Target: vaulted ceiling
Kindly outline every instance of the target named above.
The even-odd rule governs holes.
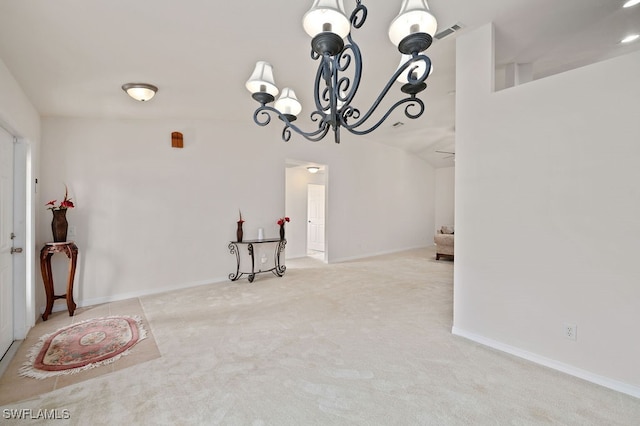
[[[310,40],[302,28],[301,19],[313,2],[284,0],[234,2],[203,0],[0,0],[0,56],[41,115],[45,117],[175,118],[217,119],[249,126],[253,125],[253,112],[257,106],[244,86],[256,60],[263,59],[273,64],[276,84],[294,88],[303,105],[303,117],[313,110],[312,87],[317,65],[310,57]],[[455,151],[455,40],[458,35],[489,22],[495,23],[497,76],[508,63],[532,63],[534,80],[640,49],[640,41],[624,45],[619,42],[627,34],[640,32],[640,5],[622,10],[622,0],[432,0],[428,3],[439,24],[439,31],[458,23],[463,29],[434,43],[425,53],[433,60],[434,72],[429,78],[427,90],[420,96],[426,103],[426,113],[417,120],[408,120],[400,113],[395,113],[376,131],[364,137],[374,142],[386,143],[411,151],[437,167],[453,165],[451,157],[435,151]],[[400,1],[364,1],[368,9],[367,23],[352,34],[363,52],[363,80],[354,104],[365,111],[398,66],[400,56],[387,37],[388,25],[399,11]],[[126,82],[150,82],[160,88],[156,97],[147,103],[138,103],[126,96],[120,87]],[[355,5],[355,0],[344,0],[349,13]],[[305,144],[301,137],[294,135],[292,140]],[[387,96],[399,99],[399,93]],[[331,137],[321,143],[333,143]],[[393,127],[399,121],[405,124]]]

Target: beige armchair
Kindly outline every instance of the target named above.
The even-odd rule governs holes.
[[[450,256],[453,260],[454,254],[454,226],[442,226],[438,231],[434,237],[434,241],[436,245],[436,260],[439,260],[441,256]]]

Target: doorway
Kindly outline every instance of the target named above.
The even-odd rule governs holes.
[[[307,185],[307,254],[308,256],[324,260],[325,256],[325,185],[311,183]]]
[[[290,259],[312,257],[323,262],[328,262],[330,249],[330,242],[327,237],[329,233],[330,221],[328,214],[329,193],[328,166],[303,160],[287,159],[285,163],[285,214],[292,219],[287,230],[286,258]]]
[[[34,209],[35,185],[28,182],[35,182],[33,174],[31,144],[27,139],[16,137],[10,128],[3,126],[0,119],[0,343],[0,375],[17,352],[18,342],[26,337],[29,330],[35,323],[35,302],[34,287],[35,257],[34,249],[35,241],[34,232],[35,226]]]

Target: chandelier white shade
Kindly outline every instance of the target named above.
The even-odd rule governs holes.
[[[279,98],[275,101],[274,106],[279,112],[283,114],[287,114],[293,116],[298,116],[302,110],[302,107],[295,94],[294,90],[288,88],[284,88]]]
[[[349,34],[351,27],[350,21],[347,17],[344,9],[343,0],[315,0],[310,10],[303,16],[303,27],[309,36],[314,37],[323,32],[332,32],[343,38]]]
[[[122,86],[122,89],[132,98],[138,101],[144,102],[149,100],[154,97],[154,96],[159,89],[155,86],[150,84],[144,83],[127,83]]]
[[[246,88],[252,93],[266,92],[274,97],[278,95],[279,91],[275,84],[274,79],[272,65],[265,61],[258,61],[252,74],[248,81],[246,83]]]
[[[420,32],[428,34],[432,37],[435,35],[437,28],[437,22],[435,17],[431,14],[426,0],[403,0],[399,14],[392,22],[389,29],[389,38],[394,45],[398,46],[403,39],[410,34]]]

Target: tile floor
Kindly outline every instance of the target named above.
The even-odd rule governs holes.
[[[0,405],[27,399],[64,387],[151,360],[161,356],[148,323],[144,315],[143,309],[138,298],[77,309],[74,316],[70,317],[66,310],[52,313],[46,321],[39,320],[19,346],[14,356],[0,380]],[[111,364],[101,366],[74,374],[57,376],[44,379],[36,379],[20,376],[17,371],[27,359],[27,354],[30,348],[37,343],[40,337],[46,334],[52,333],[61,328],[87,319],[105,317],[115,315],[139,316],[143,318],[143,324],[147,332],[147,338],[141,341],[133,347],[130,353]]]

